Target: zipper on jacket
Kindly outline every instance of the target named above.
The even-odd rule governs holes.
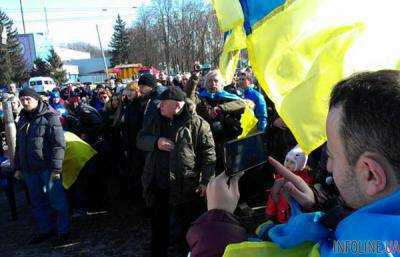
[[[28,145],[26,140],[25,141],[25,152],[24,150],[25,154],[25,160],[27,164],[28,172],[32,172],[30,170],[28,158],[28,148],[27,150],[28,146],[26,145]],[[25,135],[25,139],[29,139],[28,138],[28,132],[30,127],[30,123],[28,122],[26,126]]]

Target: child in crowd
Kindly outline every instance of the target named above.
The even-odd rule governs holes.
[[[267,202],[266,209],[266,213],[267,217],[275,222],[282,223],[286,223],[290,216],[290,208],[289,203],[287,197],[282,191],[277,194],[273,194],[271,189],[270,192]],[[301,177],[307,184],[312,185],[316,182],[310,174],[309,169],[306,165],[307,165],[308,156],[304,154],[300,147],[298,145],[290,151],[286,156],[284,164],[286,168],[287,168],[295,174]],[[276,175],[274,180],[284,180],[281,176]]]

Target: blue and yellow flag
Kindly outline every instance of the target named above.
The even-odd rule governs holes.
[[[330,93],[333,87],[337,82],[354,73],[367,70],[390,69],[400,69],[400,36],[396,33],[400,18],[396,11],[400,9],[400,1],[393,0],[318,0],[272,1],[240,0],[245,18],[244,26],[247,36],[247,48],[254,72],[263,89],[275,105],[277,111],[294,135],[303,150],[309,153],[326,141],[325,128]],[[275,9],[267,8],[271,3],[276,4]]]
[[[231,30],[240,25],[244,23],[244,17],[242,9],[240,4],[239,1],[225,0],[212,0],[213,7],[214,7],[219,25],[219,27],[222,32],[226,32]]]
[[[234,28],[234,29],[227,33],[222,54],[220,55],[219,64],[219,69],[226,83],[229,84],[232,82],[240,56],[240,50],[246,48],[246,37],[244,29],[242,24],[240,24]]]
[[[254,26],[247,42],[249,54],[255,73],[264,90],[274,103],[279,114],[291,130],[304,152],[309,153],[326,141],[325,128],[330,92],[336,83],[352,73],[367,70],[373,70],[385,68],[395,68],[400,59],[400,37],[390,32],[400,21],[397,14],[389,9],[399,9],[399,1],[393,0],[376,1],[368,0],[297,0]]]

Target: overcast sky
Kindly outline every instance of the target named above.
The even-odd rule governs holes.
[[[133,22],[136,16],[136,9],[132,7],[137,7],[143,4],[148,4],[151,0],[22,0],[24,10],[26,33],[38,32],[42,32],[46,33],[47,30],[45,21],[44,8],[46,5],[49,24],[49,35],[52,42],[56,45],[63,43],[82,41],[98,46],[98,42],[96,30],[96,24],[98,24],[100,32],[102,38],[103,46],[108,46],[113,30],[113,26],[118,12],[124,21],[129,25]],[[23,30],[19,0],[0,0],[1,4],[0,7],[12,18],[20,34]]]

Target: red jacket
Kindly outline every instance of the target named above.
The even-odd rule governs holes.
[[[270,193],[268,197],[265,211],[267,216],[271,219],[275,219],[280,223],[286,223],[290,216],[290,208],[289,203],[288,203],[286,198],[282,192],[279,196],[279,200],[275,204]],[[302,170],[294,172],[294,173],[302,178],[307,184],[312,185],[316,182],[315,181],[314,178],[310,176],[309,171],[307,168]],[[280,178],[282,177],[278,175],[277,174],[276,179]]]

